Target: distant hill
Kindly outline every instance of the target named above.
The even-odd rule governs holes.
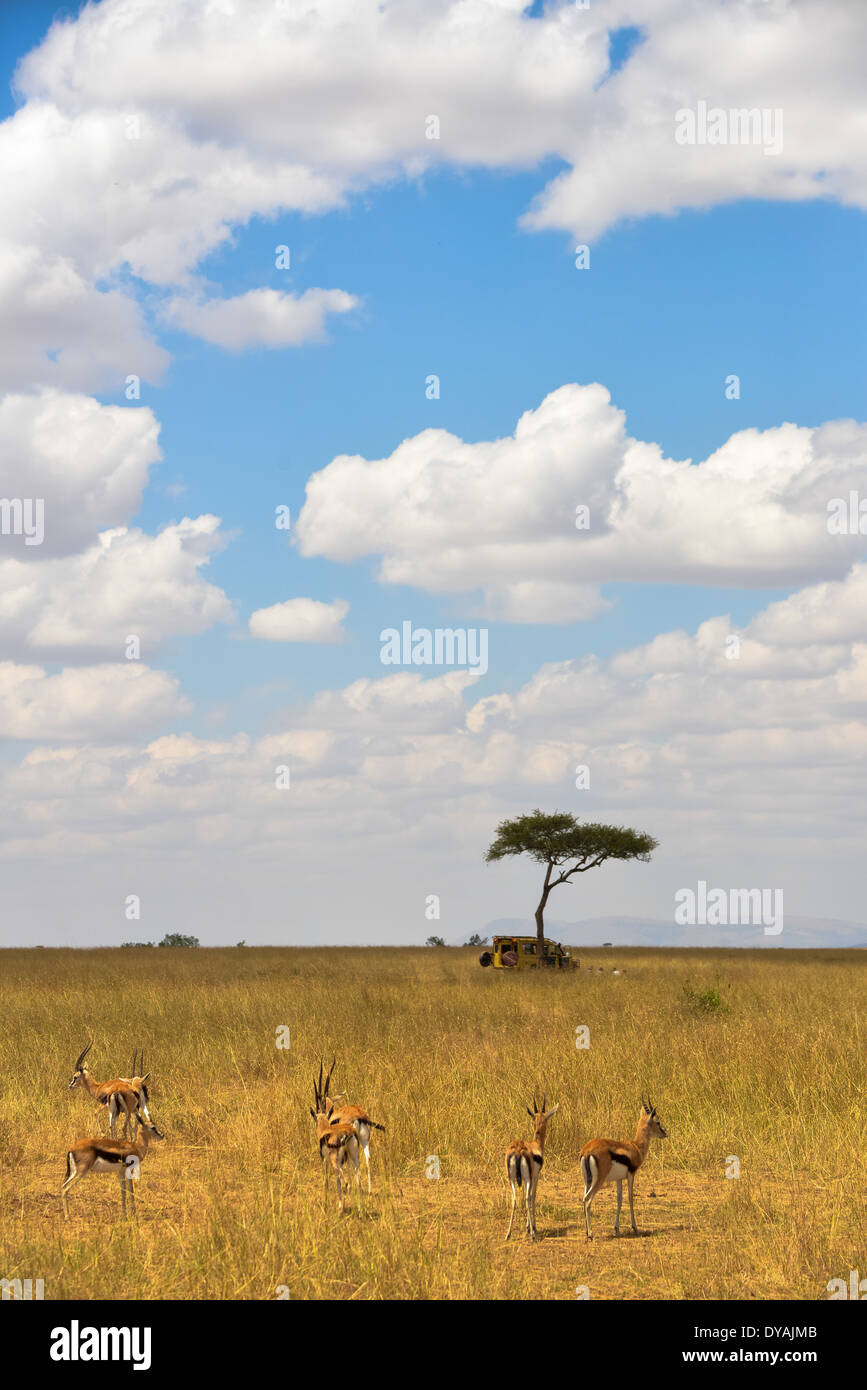
[[[867,925],[838,919],[794,916],[785,918],[783,932],[777,936],[765,935],[761,927],[750,926],[702,927],[683,927],[671,922],[639,917],[607,916],[568,922],[553,919],[546,924],[546,934],[565,943],[580,946],[598,946],[610,941],[613,946],[684,947],[728,947],[812,949],[851,948],[867,949]],[[535,934],[535,925],[532,919],[507,918],[491,921],[478,929],[479,934],[488,937],[510,933]],[[452,944],[465,944],[465,936]]]

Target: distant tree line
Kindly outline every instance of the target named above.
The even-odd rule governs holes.
[[[122,948],[164,947],[184,947],[191,948],[200,946],[199,939],[195,936],[178,933],[168,933],[158,944],[151,941],[133,941],[120,943]]]
[[[477,933],[473,933],[464,944],[469,947],[475,947],[487,945],[487,937],[483,937]],[[444,938],[433,935],[428,937],[425,944],[432,947],[445,947],[447,944]]]

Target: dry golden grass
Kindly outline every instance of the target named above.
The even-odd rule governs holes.
[[[867,960],[864,952],[581,952],[582,963],[627,965],[627,975],[515,973],[479,969],[473,950],[239,949],[218,950],[3,951],[0,961],[4,1014],[0,1068],[0,1277],[44,1278],[46,1298],[272,1299],[282,1285],[292,1298],[573,1298],[583,1285],[594,1299],[826,1298],[827,1281],[865,1266],[863,1152],[864,1045],[859,1033]],[[93,1105],[81,1092],[66,1090],[77,1053],[91,1033],[96,1039],[89,1061],[98,1081],[125,1069],[134,1046],[143,1041],[152,1073],[152,1112],[168,1137],[148,1156],[137,1188],[139,1223],[122,1222],[117,1184],[110,1176],[85,1178],[73,1188],[66,1223],[57,1196],[70,1141],[100,1132]],[[337,1082],[388,1128],[373,1140],[374,1193],[339,1218],[333,1196],[326,1210],[309,1106],[316,1060],[338,1053]],[[671,1137],[655,1142],[635,1184],[639,1237],[613,1238],[614,1188],[605,1188],[594,1204],[595,1241],[584,1241],[577,1150],[593,1133],[628,1138],[634,1131],[642,1091],[649,1092]],[[531,1127],[523,1106],[536,1086],[562,1105],[551,1124],[538,1201],[539,1241],[504,1240],[509,1205],[502,1150]],[[727,1012],[702,1013],[686,1003],[683,986],[702,992],[716,980]],[[590,1050],[575,1048],[576,1026],[590,1025]],[[740,1158],[740,1180],[725,1178],[726,1155]],[[440,1180],[424,1177],[430,1155],[440,1158]],[[281,1024],[292,1030],[289,1051],[275,1046]]]

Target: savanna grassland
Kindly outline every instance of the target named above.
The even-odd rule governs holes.
[[[582,950],[581,966],[605,964],[607,973],[542,974],[482,970],[470,949],[238,949],[8,950],[0,953],[4,1029],[0,1043],[0,1277],[45,1278],[45,1298],[274,1299],[280,1286],[294,1299],[574,1299],[579,1286],[601,1299],[826,1298],[829,1279],[866,1269],[863,1092],[867,952]],[[167,1140],[151,1148],[137,1185],[138,1222],[121,1221],[118,1183],[109,1175],[88,1177],[73,1186],[67,1223],[57,1198],[70,1142],[101,1131],[92,1100],[68,1087],[76,1056],[90,1035],[96,1038],[88,1062],[98,1081],[125,1071],[135,1045],[143,1043],[151,1076],[151,1111]],[[337,1053],[336,1085],[388,1127],[372,1143],[374,1192],[338,1215],[333,1184],[326,1209],[310,1107],[317,1059]],[[577,1152],[593,1134],[632,1137],[643,1091],[655,1102],[670,1138],[654,1142],[635,1184],[639,1236],[613,1236],[614,1187],[605,1187],[594,1203],[594,1242],[585,1242]],[[510,1203],[502,1154],[507,1143],[533,1129],[524,1108],[535,1087],[562,1107],[550,1124],[537,1207],[539,1241],[504,1240]],[[575,1048],[577,1026],[590,1026],[590,1049]],[[278,1030],[287,1026],[292,1045],[278,1049]]]

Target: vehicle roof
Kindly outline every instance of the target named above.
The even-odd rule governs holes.
[[[536,935],[522,935],[508,933],[496,935],[492,939],[494,944],[500,941],[507,940],[521,942],[529,942],[536,943],[537,939]],[[562,944],[550,938],[543,938],[545,944],[552,945],[559,945]]]

